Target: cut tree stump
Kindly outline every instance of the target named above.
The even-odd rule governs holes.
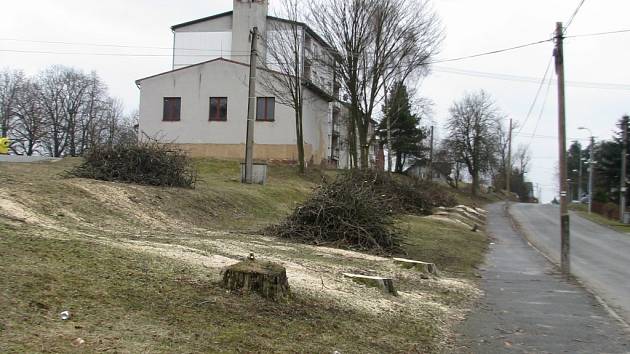
[[[344,273],[343,272],[343,276],[352,280],[358,283],[373,287],[379,288],[383,292],[397,296],[398,294],[394,286],[393,281],[391,278],[380,277],[376,276],[369,276],[356,274]]]
[[[400,258],[394,258],[394,263],[398,264],[405,268],[411,269],[415,269],[419,270],[424,273],[438,276],[438,271],[437,266],[433,263],[424,262],[420,261],[406,259]]]
[[[239,290],[245,292],[255,292],[268,299],[275,301],[279,301],[287,298],[290,290],[285,268],[278,264],[270,262],[259,261],[251,258],[236,264],[229,266],[224,269],[223,282],[223,286],[230,291]]]

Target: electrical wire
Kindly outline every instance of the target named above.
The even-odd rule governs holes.
[[[494,79],[499,80],[519,82],[540,84],[541,78],[498,73],[484,72],[437,66],[432,69],[437,72],[449,73],[459,75]],[[630,84],[611,83],[601,82],[573,81],[566,81],[565,85],[580,88],[604,89],[609,90],[630,90]]]
[[[586,0],[581,0],[576,9],[567,23],[564,29],[563,33],[567,33],[566,32],[573,22],[580,10],[584,4]]]
[[[627,33],[630,32],[630,29],[621,29],[623,30],[618,30],[602,32],[590,33],[584,34],[580,34],[567,36],[564,38],[581,38],[599,36],[615,34]]]
[[[551,87],[553,81],[551,76],[550,76],[548,84],[546,94],[545,92],[544,98],[535,127],[529,142],[527,145],[528,150],[529,149],[537,132],[539,125],[540,122],[544,113],[544,112],[548,98]]]
[[[196,51],[209,52],[207,51],[218,52],[221,50],[212,50],[196,48],[180,48],[151,46],[129,45],[108,44],[102,43],[75,42],[57,41],[35,40],[29,39],[7,38],[0,38],[0,41],[27,42],[26,43],[52,44],[67,45],[83,46],[96,47],[119,48],[146,49],[167,50],[172,51],[173,49],[177,50]],[[249,51],[231,51],[231,53],[240,53],[249,55]]]
[[[552,61],[553,61],[553,57],[551,57],[547,66],[544,73],[543,77],[537,90],[533,101],[529,109],[525,119],[517,133],[515,135],[517,136],[522,132],[528,121],[531,115],[538,100],[539,96],[541,92],[550,70]]]

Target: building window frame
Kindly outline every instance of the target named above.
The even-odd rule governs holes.
[[[209,116],[208,120],[213,121],[222,122],[227,121],[228,113],[228,97],[209,97]],[[221,109],[221,105],[223,102],[225,105],[225,110]],[[215,112],[213,112],[213,102],[217,102],[215,104]]]
[[[181,97],[163,97],[163,114],[162,121],[167,122],[177,122],[181,121],[181,104],[182,100]]]
[[[257,97],[256,106],[256,121],[267,122],[275,122],[275,97]]]

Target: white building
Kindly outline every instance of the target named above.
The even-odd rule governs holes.
[[[173,70],[138,80],[137,84],[140,89],[140,110],[139,131],[142,137],[149,137],[179,146],[195,156],[237,159],[244,159],[245,147],[249,75],[250,31],[256,26],[264,39],[259,51],[262,60],[266,60],[264,40],[284,24],[299,27],[301,35],[302,47],[302,74],[305,79],[303,120],[305,159],[314,164],[326,164],[343,168],[348,167],[349,159],[347,151],[345,117],[348,110],[336,100],[339,94],[328,66],[320,63],[332,60],[327,44],[312,30],[304,24],[267,16],[268,0],[234,0],[234,7],[232,11],[173,26],[174,39]],[[295,114],[293,108],[282,104],[260,83],[257,87],[257,104],[255,130],[255,159],[297,161]],[[271,71],[260,68],[256,81],[274,80]]]

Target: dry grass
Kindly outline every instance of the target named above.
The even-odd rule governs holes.
[[[251,232],[285,217],[328,172],[314,171],[300,178],[290,166],[272,166],[268,186],[244,186],[238,183],[238,163],[197,160],[200,180],[195,191],[61,178],[62,173],[78,161],[68,160],[52,164],[0,164],[5,182],[0,189],[0,268],[6,276],[0,278],[0,352],[237,352],[437,352],[447,346],[453,322],[461,319],[470,303],[479,293],[467,275],[484,246],[481,240],[443,236],[444,232],[465,234],[465,227],[413,217],[402,221],[407,230],[408,252],[412,257],[436,263],[447,271],[443,278],[424,280],[416,271],[401,269],[388,259],[349,251],[289,243]],[[278,262],[286,266],[293,296],[287,305],[272,304],[254,296],[229,295],[218,286],[220,270],[252,252],[260,259]],[[401,297],[392,297],[343,279],[342,272],[388,275],[397,279]],[[454,247],[471,251],[470,257],[458,258],[447,253]],[[58,319],[58,313],[67,308],[76,315],[67,323]],[[71,341],[80,336],[86,344],[73,348]]]

